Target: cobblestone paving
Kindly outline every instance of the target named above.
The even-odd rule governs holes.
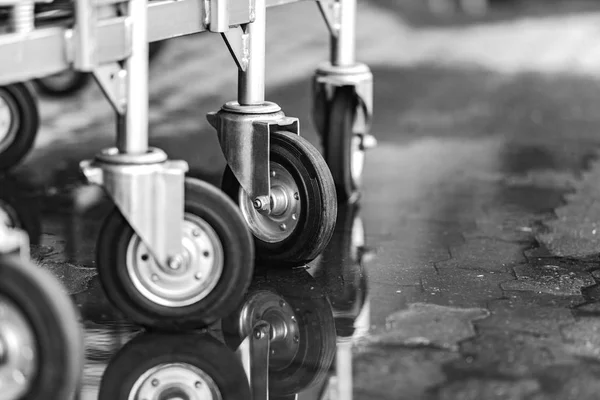
[[[365,264],[369,294],[367,331],[355,338],[353,383],[357,399],[595,399],[600,388],[600,259],[596,249],[600,243],[599,163],[600,91],[599,13],[458,27],[411,27],[390,10],[362,3],[358,54],[372,65],[376,79],[374,132],[381,145],[369,154],[360,216],[366,228],[366,243],[375,253]],[[60,277],[84,313],[106,321],[86,320],[88,343],[97,349],[90,353],[84,390],[92,399],[106,359],[133,329],[125,324],[106,327],[112,314],[94,278],[94,239],[106,208],[99,191],[78,184],[77,162],[111,143],[113,128],[110,111],[97,89],[91,88],[67,101],[42,100],[44,127],[34,152],[14,177],[29,182],[43,202],[44,221],[42,243],[32,247],[34,259]],[[151,127],[153,143],[191,164],[191,174],[217,184],[224,164],[216,139],[204,116],[235,94],[235,68],[218,36],[174,40],[153,66]],[[295,19],[284,9],[270,13],[268,98],[281,104],[288,114],[301,117],[305,136],[315,144],[319,143],[309,123],[308,79],[315,65],[326,57],[326,32],[313,6],[295,4]],[[344,270],[347,256],[326,253],[319,261],[328,268]],[[107,334],[113,339],[99,353],[97,347]],[[294,40],[282,40],[294,31]]]

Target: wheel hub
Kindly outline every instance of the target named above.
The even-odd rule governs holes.
[[[184,307],[195,303],[206,297],[214,288],[217,284],[223,271],[224,255],[223,249],[218,236],[212,227],[201,218],[191,214],[186,214],[183,226],[183,235],[182,240],[184,252],[180,255],[170,259],[168,268],[162,268],[153,258],[145,245],[138,236],[134,234],[127,248],[127,267],[129,275],[136,289],[147,298],[157,304],[169,307]]]
[[[134,383],[127,400],[144,400],[148,399],[167,400],[221,400],[222,398],[219,390],[216,384],[212,378],[202,370],[192,365],[181,363],[170,363],[166,364],[161,364],[150,369]]]
[[[297,226],[302,207],[300,199],[298,186],[289,171],[279,164],[274,162],[270,162],[271,186],[271,192],[270,199],[271,209],[270,213],[256,208],[255,200],[247,196],[244,190],[240,188],[239,197],[240,208],[245,219],[253,234],[262,241],[270,243],[276,243],[284,240],[291,235]]]
[[[27,391],[35,374],[37,360],[35,336],[29,324],[18,308],[12,301],[5,297],[0,295],[0,387],[2,387],[2,394],[8,398],[21,398]]]
[[[298,322],[293,309],[285,300],[273,292],[267,291],[258,291],[251,295],[242,308],[239,318],[239,332],[242,337],[246,337],[250,334],[255,323],[259,321],[263,321],[269,323],[270,327],[270,345],[271,351],[269,368],[273,370],[280,370],[285,368],[291,364],[299,350],[300,334]]]
[[[18,107],[14,101],[4,89],[0,88],[0,152],[4,151],[14,140],[17,132],[17,128],[19,124],[19,120]]]

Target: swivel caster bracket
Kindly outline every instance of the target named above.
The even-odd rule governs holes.
[[[0,255],[14,253],[18,253],[21,259],[25,261],[29,259],[29,239],[26,233],[18,229],[14,229],[0,224]]]
[[[185,174],[188,170],[188,164],[184,161],[167,160],[166,154],[155,148],[143,156],[120,154],[114,149],[108,149],[94,159],[84,161],[79,165],[88,182],[103,186],[106,191],[122,214],[147,247],[154,258],[162,268],[176,268],[175,264],[181,262],[182,246],[181,234],[184,216],[184,184]]]
[[[368,66],[360,63],[350,66],[334,66],[329,61],[320,65],[315,74],[313,81],[313,95],[324,94],[327,101],[331,101],[336,88],[346,86],[352,86],[359,100],[358,104],[362,112],[357,114],[363,117],[358,119],[356,123],[361,125],[355,126],[355,131],[365,134],[369,131],[373,113],[373,76]],[[313,113],[328,113],[328,111],[317,107],[313,107]],[[320,121],[324,119],[316,115],[312,117],[314,121]],[[317,126],[317,129],[321,132],[325,131],[325,127]]]
[[[299,119],[285,116],[277,104],[268,101],[261,105],[249,106],[242,106],[235,102],[227,102],[220,111],[209,113],[207,117],[208,121],[217,131],[220,145],[226,160],[233,173],[248,196],[262,204],[265,211],[270,212],[271,202],[269,200],[271,195],[269,167],[270,163],[270,136],[271,132],[283,130],[299,134]]]
[[[236,350],[236,352],[240,359],[248,377],[252,394],[252,400],[268,400],[269,396],[269,367],[270,345],[270,333],[271,325],[264,321],[258,321],[254,326],[251,335],[245,338]]]

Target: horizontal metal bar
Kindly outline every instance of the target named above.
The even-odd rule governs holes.
[[[0,85],[43,77],[71,68],[76,50],[73,38],[74,30],[68,27],[50,26],[25,34],[0,34],[0,59],[9,61],[0,63]],[[148,41],[153,42],[202,32],[207,30],[205,23],[206,12],[203,0],[165,0],[149,2],[148,8]],[[130,55],[129,28],[130,20],[124,16],[99,21],[97,27],[96,60],[99,65],[123,60]],[[229,5],[230,27],[250,23],[254,12],[250,6],[255,2],[248,0],[230,0]],[[266,0],[267,8],[305,0]]]

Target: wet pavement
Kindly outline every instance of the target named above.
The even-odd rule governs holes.
[[[304,349],[293,376],[274,378],[273,393],[303,392],[302,398],[365,399],[595,399],[600,388],[600,199],[599,127],[600,87],[598,62],[589,38],[600,33],[591,16],[569,16],[571,23],[554,29],[563,42],[557,44],[546,19],[481,25],[469,44],[445,39],[456,27],[433,36],[430,28],[409,28],[386,7],[362,5],[366,24],[380,17],[381,41],[367,46],[377,35],[365,27],[359,33],[359,54],[365,54],[375,76],[375,118],[372,130],[380,145],[368,154],[362,199],[358,205],[340,207],[335,235],[326,251],[305,269],[293,271],[258,271],[252,290],[270,290],[286,296],[302,314],[300,343],[289,344]],[[22,209],[28,231],[41,234],[31,247],[33,260],[60,278],[80,310],[86,334],[86,364],[80,399],[95,399],[107,364],[113,378],[128,371],[134,353],[151,353],[148,349],[178,340],[144,334],[110,306],[100,286],[94,268],[96,235],[111,205],[98,188],[82,185],[77,163],[111,144],[113,128],[109,106],[92,86],[76,97],[62,100],[42,99],[43,130],[30,158],[0,183],[0,198]],[[235,68],[218,36],[202,36],[172,41],[152,66],[151,103],[151,143],[190,163],[190,175],[218,185],[224,165],[215,135],[203,116],[235,95]],[[285,20],[289,12],[274,10],[270,22],[268,98],[279,103],[288,114],[302,118],[302,134],[315,144],[320,144],[309,122],[309,76],[317,62],[327,57],[325,28],[303,29],[291,44],[280,35],[294,28],[303,17],[320,24],[316,8],[294,4],[297,20]],[[498,63],[498,54],[487,55],[479,34],[505,44],[504,63]],[[528,48],[547,48],[553,63],[536,63],[536,57],[510,57],[507,53],[526,54]],[[565,40],[562,29],[587,32],[578,52],[573,51],[574,34]],[[421,40],[404,50],[395,43],[399,31]],[[521,31],[529,40],[521,40],[513,24],[535,26]],[[574,63],[573,53],[585,57],[586,63]],[[222,338],[219,323],[209,331]],[[418,45],[429,42],[428,54]],[[122,347],[137,335],[131,347]],[[292,60],[295,68],[284,68]],[[445,54],[435,51],[445,46]]]

